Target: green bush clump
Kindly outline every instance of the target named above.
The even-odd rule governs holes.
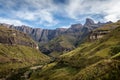
[[[113,55],[114,55],[120,52],[120,45],[115,45],[117,46],[111,47],[110,54]]]

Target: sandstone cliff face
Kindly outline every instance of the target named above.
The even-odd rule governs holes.
[[[42,31],[44,31],[40,28],[37,28],[33,29],[35,28],[31,28],[29,27],[24,25],[20,26],[18,26],[10,25],[9,28],[15,29],[22,32],[27,34],[33,38],[34,40],[39,41],[40,37],[41,39]]]
[[[17,26],[9,25],[9,28],[15,29],[25,33],[29,35],[36,41],[41,43],[45,43],[58,36],[65,32],[67,30],[64,28],[58,28],[54,30],[45,29],[37,28],[31,28],[27,26],[22,25],[24,26]]]
[[[22,45],[31,47],[36,48],[37,48],[37,46],[35,42],[27,35],[21,32],[14,30],[6,28],[7,27],[0,26],[0,43],[12,45]]]
[[[90,36],[89,37],[89,38],[91,41],[94,40],[101,39],[102,37],[110,32],[109,30],[98,30],[91,32]]]
[[[90,32],[89,39],[91,41],[93,41],[101,38],[105,35],[109,33],[114,29],[118,27],[119,27],[120,23],[119,19],[116,23],[113,23],[110,21],[103,25],[100,25],[102,26]]]

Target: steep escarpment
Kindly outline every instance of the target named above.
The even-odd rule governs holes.
[[[95,23],[92,19],[88,18],[87,18],[85,23],[84,25],[80,24],[81,23],[71,25],[70,28],[59,28],[52,30],[47,29],[35,28],[31,28],[27,26],[18,26],[10,25],[0,24],[6,26],[9,28],[15,29],[23,32],[29,35],[30,36],[41,45],[39,45],[41,51],[44,53],[50,54],[51,53],[59,53],[59,52],[63,53],[63,52],[72,50],[79,44],[84,41],[84,40],[89,33],[90,32],[95,29],[105,24],[106,23]],[[69,46],[66,45],[68,44]],[[53,47],[50,46],[52,45]],[[58,51],[59,50],[61,51]]]
[[[37,28],[32,28],[28,26],[22,25],[23,26],[19,26],[9,25],[8,28],[10,28],[18,30],[25,33],[29,35],[36,41],[41,43],[45,43],[49,41],[55,37],[61,34],[65,31],[67,30],[64,28],[58,28],[54,30],[45,29]],[[1,24],[1,25],[6,26],[5,24]]]
[[[7,27],[0,26],[0,43],[14,45],[22,45],[31,47],[36,48],[38,47],[36,43],[27,35],[21,32],[18,32],[18,31],[6,28]]]

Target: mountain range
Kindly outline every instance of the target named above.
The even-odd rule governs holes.
[[[61,54],[67,51],[70,51],[77,47],[77,45],[84,41],[84,40],[89,33],[93,30],[97,28],[102,26],[102,25],[111,23],[112,22],[107,23],[109,22],[105,23],[99,23],[101,22],[95,23],[92,19],[88,18],[87,17],[85,24],[83,25],[79,23],[80,24],[74,24],[69,27],[71,28],[59,28],[52,30],[48,29],[34,28],[33,28],[26,26],[22,25],[24,26],[18,26],[3,24],[1,22],[1,25],[7,26],[9,28],[15,29],[25,33],[32,37],[39,45],[39,48],[42,53],[48,54],[52,54],[52,57],[54,53],[54,56],[57,52],[57,54],[59,53]]]
[[[44,66],[42,69],[42,71],[37,71],[32,73],[31,77],[28,79],[33,80],[38,80],[36,79],[45,80],[119,80],[120,78],[120,40],[120,21],[117,22],[104,25],[95,29],[89,34],[88,35],[85,41],[81,43],[78,47],[71,51],[61,55],[53,62],[49,64]]]
[[[120,34],[120,20],[117,20],[119,21],[112,23],[114,22],[100,23],[101,22],[96,23],[91,19],[87,18],[85,23],[84,25],[80,24],[74,24],[69,28],[59,28],[54,30],[35,28],[31,28],[27,26],[17,26],[1,23],[0,26],[0,80],[120,80]],[[44,55],[47,54],[49,55]]]

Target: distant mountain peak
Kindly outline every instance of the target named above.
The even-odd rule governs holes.
[[[75,24],[71,25],[71,27],[69,28],[76,29],[84,26],[81,25],[83,24],[78,23],[80,24]]]
[[[112,21],[107,21],[109,22],[105,22],[108,24],[113,23]]]
[[[89,18],[86,18],[86,21],[84,25],[89,25],[87,26],[95,24],[93,20]]]
[[[82,24],[80,23],[76,24],[72,24],[71,26],[82,26]]]

